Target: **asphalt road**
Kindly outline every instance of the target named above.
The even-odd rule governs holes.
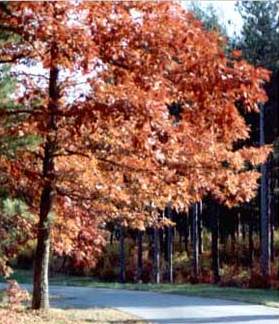
[[[113,308],[130,313],[154,323],[166,323],[170,324],[181,323],[194,323],[207,324],[211,323],[224,324],[232,323],[237,324],[279,324],[279,309],[264,306],[217,299],[195,297],[147,292],[122,290],[118,289],[109,289],[57,286],[50,287],[51,299],[51,306],[61,308],[70,308],[87,309],[96,306],[104,306]],[[30,290],[30,285],[24,285]]]

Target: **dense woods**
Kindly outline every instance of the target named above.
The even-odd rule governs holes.
[[[194,7],[193,12],[187,11],[177,2],[81,2],[0,2],[0,125],[0,273],[8,277],[12,267],[27,267],[34,262],[33,295],[32,308],[49,308],[48,283],[49,271],[81,275],[88,274],[104,280],[126,282],[214,283],[222,285],[248,287],[279,287],[278,157],[278,37],[278,2],[242,2],[237,5],[244,24],[241,35],[232,40],[228,39],[214,12],[205,16],[200,8]]]

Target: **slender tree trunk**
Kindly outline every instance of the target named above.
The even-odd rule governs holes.
[[[269,166],[268,185],[268,212],[270,223],[270,261],[273,262],[274,262],[274,230],[275,228],[274,223],[274,219],[273,204],[274,206],[273,197],[273,182],[271,170],[272,170],[272,162],[271,160]]]
[[[198,226],[198,205],[197,203],[193,205],[192,212],[192,271],[193,279],[196,281],[198,281],[199,273],[199,245]]]
[[[237,222],[236,227],[237,225],[237,231],[236,231],[238,243],[240,242],[241,225],[240,213],[239,211],[237,214]]]
[[[57,86],[58,76],[58,70],[55,66],[50,69],[49,94],[49,99],[48,110],[50,115],[48,125],[49,134],[47,137],[44,150],[43,167],[43,172],[44,186],[42,190],[40,201],[40,207],[38,228],[37,237],[37,244],[34,267],[33,289],[32,309],[47,309],[49,305],[48,276],[50,245],[50,237],[51,223],[50,214],[52,207],[54,195],[54,155],[56,148],[56,140],[55,136],[56,130],[55,112],[57,111],[59,95]],[[54,46],[51,50],[51,58],[54,59],[56,50]]]
[[[261,250],[260,265],[262,278],[266,281],[267,285],[269,285],[270,269],[270,223],[268,209],[268,199],[267,194],[268,190],[267,173],[267,165],[265,162],[261,167],[261,171],[262,175],[261,180],[261,207],[260,211],[261,239],[260,238]],[[265,108],[261,107],[260,114],[260,145],[264,145],[265,141],[264,134],[264,109]]]
[[[138,245],[137,252],[137,279],[136,277],[137,282],[141,282],[142,278],[143,266],[143,248],[142,244],[143,232],[139,230],[138,229],[137,242],[137,247]]]
[[[110,245],[113,245],[114,234],[113,229],[110,234]]]
[[[123,226],[121,226],[120,229],[120,234],[119,251],[119,256],[120,254],[119,261],[120,270],[119,279],[120,283],[125,283],[126,279],[125,266],[125,235]]]
[[[154,226],[153,247],[153,274],[154,282],[157,284],[161,283],[160,282],[160,254],[159,235],[159,230],[155,227]]]
[[[199,254],[200,256],[203,252],[203,227],[202,210],[202,202],[201,200],[198,204],[198,238]]]
[[[185,234],[184,238],[185,250],[188,256],[189,256],[189,245],[188,247],[189,239],[189,230],[190,226],[189,221],[189,214],[187,214],[185,222]]]
[[[254,221],[253,218],[254,214],[250,215],[249,224],[249,260],[251,270],[253,266],[254,253],[254,249],[253,234],[253,225]]]
[[[168,227],[166,230],[166,238],[167,256],[167,279],[171,284],[173,281],[173,229],[172,227]],[[172,215],[171,208],[169,205],[167,208],[167,217],[171,219],[172,219]]]
[[[214,283],[218,283],[220,281],[219,266],[219,216],[219,210],[218,206],[215,206],[214,211],[211,215],[211,221],[212,241],[211,249],[212,255],[212,267]]]

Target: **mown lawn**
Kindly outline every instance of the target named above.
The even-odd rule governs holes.
[[[86,287],[101,288],[128,289],[133,290],[152,291],[156,292],[180,294],[184,295],[226,299],[266,305],[266,306],[279,307],[279,290],[273,289],[248,289],[228,287],[219,287],[215,285],[203,284],[198,284],[194,285],[188,284],[135,284],[129,283],[125,284],[105,282],[101,282],[89,277],[80,277],[57,275],[57,276],[50,278],[50,284],[57,285],[82,286]],[[20,283],[32,283],[32,277],[30,271],[25,271],[19,270],[14,273],[13,278],[17,280]]]

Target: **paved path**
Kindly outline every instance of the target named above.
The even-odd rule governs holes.
[[[279,309],[258,305],[246,304],[238,302],[207,298],[192,297],[186,296],[146,292],[110,289],[73,287],[53,286],[49,290],[52,296],[51,301],[51,307],[87,309],[96,306],[105,306],[110,307],[139,316],[153,323],[166,323],[170,324],[181,323],[192,323],[207,324],[211,323],[224,324],[279,324]],[[30,285],[25,285],[30,290]]]

